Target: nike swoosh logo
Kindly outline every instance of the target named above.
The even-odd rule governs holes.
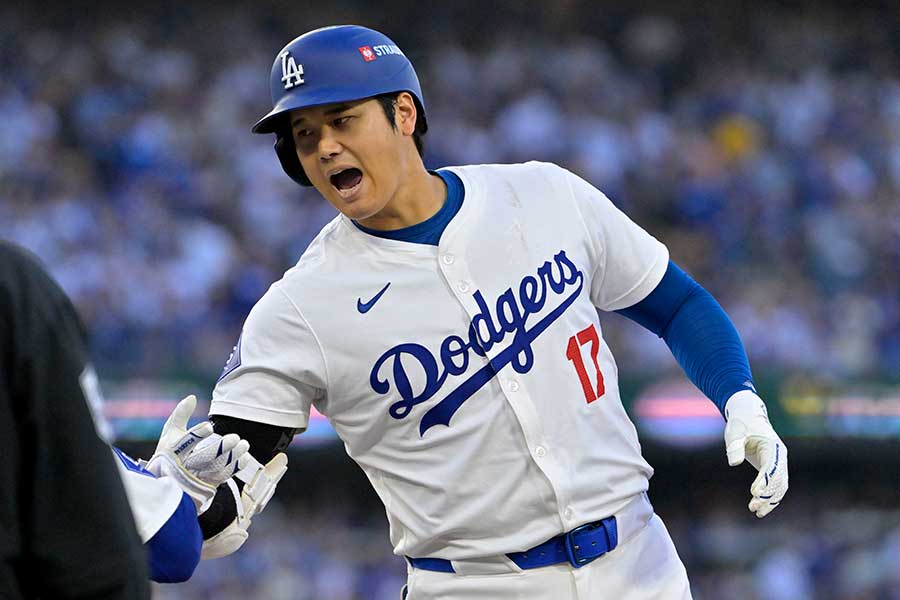
[[[368,312],[387,290],[391,283],[392,282],[388,282],[372,299],[367,302],[363,303],[361,298],[358,299],[357,310],[358,308],[359,313],[364,314]]]

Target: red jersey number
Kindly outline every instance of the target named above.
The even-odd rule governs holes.
[[[567,345],[566,356],[573,364],[582,386],[586,401],[589,404],[605,394],[605,387],[603,375],[598,365],[599,335],[593,323],[591,325],[570,338]],[[590,342],[590,353],[596,375],[595,384],[591,379],[585,366],[580,347],[586,345]]]

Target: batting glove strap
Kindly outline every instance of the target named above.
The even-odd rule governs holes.
[[[241,496],[245,514],[250,517],[261,512],[273,495],[277,485],[287,469],[287,459],[285,454],[279,453],[268,464],[264,466],[251,456],[246,455],[247,465],[237,473],[235,477],[244,483]]]
[[[234,477],[226,482],[237,509],[237,517],[221,531],[205,541],[200,556],[205,559],[223,557],[235,552],[249,536],[248,530],[254,516],[262,512],[274,493],[278,483],[287,469],[287,456],[283,453],[279,453],[264,466],[248,453],[244,457],[245,465]]]
[[[727,401],[725,407],[725,417],[728,422],[733,418],[741,418],[764,417],[768,423],[768,413],[764,402],[758,395],[749,390],[742,390],[732,395]]]
[[[238,516],[226,527],[220,532],[203,542],[201,552],[201,559],[213,559],[227,556],[238,550],[249,537],[248,529],[251,523],[251,519],[242,514],[242,511],[238,510]],[[238,488],[237,483],[232,479],[225,483],[231,492],[233,501],[237,507],[242,507],[241,493]]]
[[[216,487],[205,482],[195,476],[187,470],[178,458],[166,451],[155,454],[145,465],[146,469],[158,477],[170,477],[176,481],[181,489],[191,497],[199,514],[215,495]]]

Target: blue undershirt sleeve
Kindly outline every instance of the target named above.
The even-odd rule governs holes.
[[[749,389],[755,391],[748,358],[739,336],[731,320],[713,296],[670,260],[666,273],[657,287],[642,301],[630,307],[616,311],[641,325],[663,339],[688,378],[708,397],[712,400],[723,414],[726,401],[737,391]]]
[[[182,497],[180,504],[160,530],[146,543],[149,556],[150,578],[158,583],[177,583],[186,581],[190,578],[199,562],[203,539],[197,517],[197,513],[192,499],[185,493]]]

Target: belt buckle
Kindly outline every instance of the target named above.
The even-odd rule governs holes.
[[[608,518],[600,521],[584,524],[575,528],[564,535],[564,545],[568,562],[575,568],[580,568],[598,558],[609,551],[611,543],[609,532],[606,525]],[[590,531],[599,528],[603,528],[607,543],[606,550],[594,556],[586,557],[580,557],[577,552],[581,549],[575,543],[574,536],[583,531]]]

